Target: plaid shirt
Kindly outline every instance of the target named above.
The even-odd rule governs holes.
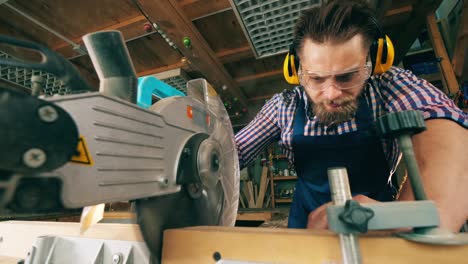
[[[358,130],[354,118],[337,126],[328,127],[319,123],[316,117],[311,113],[308,100],[302,88],[298,86],[291,90],[277,94],[266,103],[253,121],[236,134],[235,138],[238,150],[240,165],[242,169],[250,162],[269,144],[278,140],[290,162],[293,162],[294,157],[292,152],[293,122],[296,108],[299,100],[304,100],[308,119],[304,129],[304,136],[340,135]],[[364,95],[371,110],[374,120],[387,113],[409,110],[418,110],[422,112],[425,119],[443,118],[452,120],[468,128],[468,116],[453,103],[445,94],[428,82],[415,76],[412,72],[398,68],[393,67],[383,74],[371,77],[363,91]],[[382,140],[383,148],[393,175],[400,156],[400,152],[395,140]]]

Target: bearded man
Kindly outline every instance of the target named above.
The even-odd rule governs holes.
[[[441,227],[457,232],[468,217],[468,199],[466,193],[468,189],[467,144],[468,117],[447,96],[428,82],[419,78],[409,71],[390,66],[383,72],[378,72],[381,62],[376,59],[375,41],[382,33],[366,1],[352,0],[331,0],[318,7],[303,12],[296,25],[293,44],[289,55],[298,54],[289,67],[296,68],[299,85],[292,90],[275,95],[263,107],[252,122],[235,135],[241,167],[245,167],[265,146],[278,139],[290,161],[294,163],[298,178],[287,225],[293,228],[327,228],[325,207],[331,198],[326,170],[331,167],[347,167],[353,197],[361,202],[401,200],[410,200],[414,199],[408,180],[400,190],[394,187],[391,180],[401,155],[395,140],[380,138],[373,129],[377,118],[388,113],[409,110],[419,110],[426,120],[427,130],[413,137],[413,143],[423,182],[428,198],[435,201],[441,218]],[[380,57],[384,50],[380,47]]]

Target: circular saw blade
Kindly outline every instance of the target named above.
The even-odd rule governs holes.
[[[196,156],[199,161],[203,157],[217,157],[213,159],[207,158],[203,161],[198,163],[197,174],[208,166],[214,170],[210,173],[203,174],[198,183],[183,184],[180,192],[136,201],[137,220],[145,240],[150,250],[156,258],[160,259],[161,255],[163,231],[167,229],[194,226],[218,225],[233,226],[236,220],[239,196],[240,175],[238,157],[231,123],[227,112],[221,100],[205,80],[195,80],[198,87],[197,94],[203,94],[203,101],[209,114],[210,128],[206,131],[209,137],[196,147]],[[199,147],[209,141],[209,147]]]
[[[209,139],[219,143],[221,147],[220,154],[222,157],[222,170],[219,171],[219,179],[224,192],[224,203],[219,225],[230,226],[234,226],[236,219],[238,207],[239,197],[240,171],[237,151],[232,126],[227,112],[219,97],[214,95],[208,97],[207,101],[209,110],[216,115],[217,122],[214,125],[214,130]]]

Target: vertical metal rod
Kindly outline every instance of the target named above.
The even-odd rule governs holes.
[[[344,205],[346,201],[352,199],[351,193],[349,185],[348,177],[346,168],[339,167],[335,168],[328,168],[328,176],[330,187],[332,202],[336,205]],[[358,264],[362,263],[359,244],[358,240],[357,235],[353,234],[339,234],[342,256],[343,260],[343,264]]]
[[[411,137],[407,135],[402,135],[398,136],[399,145],[402,151],[408,172],[408,174],[412,188],[414,194],[415,200],[428,200],[424,190],[421,179],[419,171],[418,166],[412,144]]]
[[[39,75],[33,75],[31,78],[31,95],[35,97],[38,97],[43,89],[44,89],[44,83],[45,81],[43,77]]]

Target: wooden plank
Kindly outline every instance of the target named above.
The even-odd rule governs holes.
[[[342,263],[340,244],[338,236],[330,232],[323,231],[277,228],[208,227],[195,227],[191,228],[173,229],[165,232],[163,246],[162,263],[174,264],[191,263],[213,263],[213,253],[218,252],[222,259],[245,261],[260,263]],[[389,235],[359,235],[359,241],[363,263],[393,264],[398,263],[449,263],[458,264],[465,263],[468,258],[468,245],[456,246],[436,245],[412,242]]]
[[[249,198],[248,205],[249,203],[249,208],[255,208],[255,202],[254,191],[252,181],[247,181],[247,189],[249,194]]]
[[[114,211],[112,212],[104,212],[104,216],[103,219],[134,219],[136,218],[136,214],[133,212],[118,211]]]
[[[297,176],[276,176],[278,177],[273,177],[274,182],[275,181],[282,180],[296,180],[297,178]]]
[[[440,58],[441,60],[439,64],[439,67],[442,73],[443,79],[445,80],[444,83],[446,85],[446,89],[449,94],[454,94],[458,92],[459,88],[457,80],[454,72],[449,58],[441,35],[437,25],[436,19],[434,13],[427,15],[427,26],[436,57]]]
[[[239,212],[238,211],[236,220],[247,221],[267,221],[271,220],[272,216],[272,212]]]
[[[182,8],[184,12],[190,20],[194,20],[202,18],[211,15],[228,10],[233,9],[228,0],[177,0]]]
[[[465,61],[468,60],[467,56],[468,56],[467,50],[468,44],[468,4],[465,0],[461,15],[459,27],[457,35],[457,39],[455,42],[455,46],[452,58],[452,64],[455,74],[459,78],[460,82],[462,77]]]
[[[263,206],[264,199],[266,190],[268,186],[268,166],[263,166],[260,181],[260,188],[258,198],[256,202],[256,207],[258,208],[262,208]]]
[[[189,60],[194,69],[199,70],[207,79],[218,92],[220,94],[230,93],[232,97],[237,97],[242,107],[247,107],[247,101],[244,95],[232,78],[201,35],[183,13],[180,6],[176,0],[163,0],[159,1],[147,0],[141,0],[140,4],[147,13],[160,27],[167,35],[170,39],[176,43],[180,43],[184,37],[190,38],[192,44],[190,48],[186,48],[182,45],[178,44],[180,52]],[[227,87],[226,91],[222,90],[223,85]]]
[[[397,35],[393,38],[393,42],[395,46],[395,58],[394,65],[398,65],[409,49],[415,40],[419,35],[423,29],[425,25],[426,18],[428,14],[434,12],[435,10],[440,4],[443,0],[427,0],[423,1],[419,1],[416,5],[413,6],[413,11],[411,16],[409,20],[402,26]]]
[[[259,197],[257,196],[259,195],[258,190],[258,186],[257,184],[253,184],[254,190],[254,199],[256,209],[257,207],[256,205]]]
[[[251,193],[250,195],[249,188],[247,182],[248,181],[244,181],[244,183],[242,187],[242,192],[247,201],[247,208],[252,208],[251,197]]]
[[[242,193],[239,193],[239,196],[240,204],[242,208],[246,208],[246,205],[244,201],[244,197],[243,197]]]
[[[292,203],[292,198],[279,198],[274,201],[277,203]]]

